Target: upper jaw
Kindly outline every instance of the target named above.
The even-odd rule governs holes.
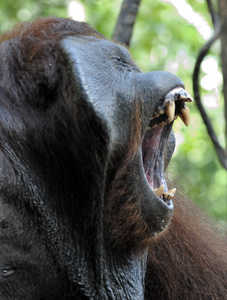
[[[192,102],[193,100],[191,96],[180,86],[175,88],[174,88],[167,93],[162,104],[158,106],[158,107],[157,111],[153,114],[150,120],[150,122],[148,126],[150,128],[154,128],[158,126],[163,126],[170,123],[176,119],[179,116],[182,120],[186,126],[188,126],[190,122],[190,115],[189,110],[186,104],[186,102]]]

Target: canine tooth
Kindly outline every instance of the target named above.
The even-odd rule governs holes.
[[[167,104],[166,109],[166,113],[169,119],[169,122],[172,122],[174,120],[175,112],[175,102],[173,101],[168,103]]]
[[[173,198],[176,192],[176,188],[174,188],[168,191],[169,192],[164,192],[163,194],[165,199],[169,200],[169,199]]]
[[[159,197],[161,197],[163,193],[165,188],[164,185],[162,185],[158,188],[153,190],[155,194]]]
[[[189,126],[190,122],[190,111],[188,107],[186,105],[185,107],[181,109],[181,111],[179,115],[182,120],[186,126]]]
[[[168,191],[168,192],[173,198],[176,192],[176,188],[174,188]]]

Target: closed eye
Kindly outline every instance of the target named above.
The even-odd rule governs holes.
[[[16,269],[12,266],[0,266],[0,277],[8,277],[14,274],[15,270]]]
[[[125,55],[113,55],[112,58],[114,60],[116,68],[122,71],[123,70],[129,71],[129,72],[133,71],[140,72],[140,71],[137,66],[135,66],[130,58]]]

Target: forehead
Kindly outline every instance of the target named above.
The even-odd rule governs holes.
[[[102,39],[96,38],[98,37],[86,36],[79,35],[77,36],[70,36],[65,38],[61,41],[61,45],[69,50],[72,50],[69,52],[82,50],[84,52],[80,53],[85,56],[89,54],[91,55],[91,54],[95,55],[94,59],[99,56],[106,56],[110,59],[112,55],[119,55],[120,58],[125,60],[128,62],[133,62],[133,61],[127,49],[124,47],[118,44],[116,44],[108,40]]]

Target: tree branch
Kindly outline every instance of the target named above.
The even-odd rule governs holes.
[[[132,34],[133,27],[134,25],[138,10],[141,0],[124,0],[122,4],[121,11],[118,18],[114,32],[112,39],[117,42],[127,45],[125,46],[129,46]]]
[[[218,1],[219,5],[219,14],[222,25],[221,34],[220,33],[221,47],[221,62],[222,66],[223,82],[223,86],[224,104],[224,108],[225,126],[225,133],[226,149],[227,152],[227,0],[220,0]]]
[[[201,64],[204,58],[208,52],[211,46],[218,37],[219,37],[221,29],[219,18],[216,12],[214,11],[212,3],[210,0],[207,0],[208,7],[211,15],[213,24],[214,26],[214,32],[212,36],[202,48],[200,49],[195,66],[193,74],[193,88],[195,100],[199,110],[207,129],[209,135],[212,141],[218,156],[220,162],[223,167],[227,170],[227,154],[220,144],[215,133],[212,125],[201,102],[198,80],[199,78],[199,73]]]

